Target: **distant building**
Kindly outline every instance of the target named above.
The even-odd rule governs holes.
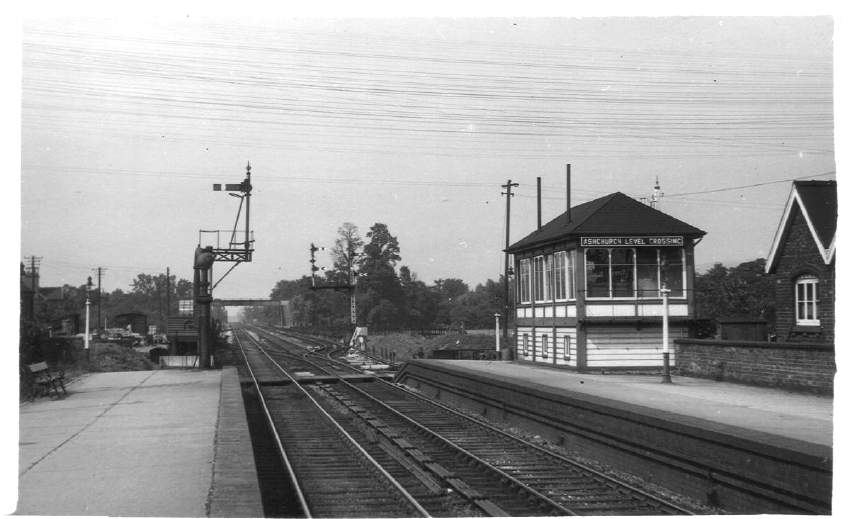
[[[793,342],[834,342],[835,309],[835,238],[837,223],[837,183],[833,181],[794,181],[766,263],[766,272],[776,275],[776,335],[778,340]]]
[[[126,313],[124,314],[115,315],[112,321],[114,327],[118,328],[127,329],[129,326],[129,331],[145,336],[148,331],[148,320],[147,315],[140,313]]]
[[[577,369],[658,367],[662,365],[662,287],[669,289],[670,340],[671,364],[675,363],[673,356],[673,338],[689,336],[689,325],[694,316],[694,248],[705,232],[618,192],[574,207],[510,246],[506,251],[514,255],[516,322],[516,353],[519,360]]]
[[[62,302],[65,297],[65,287],[61,286],[57,287],[40,287],[40,277],[37,269],[28,271],[22,262],[20,265],[20,315],[22,321],[34,321],[37,314],[39,305],[43,303],[53,303]]]

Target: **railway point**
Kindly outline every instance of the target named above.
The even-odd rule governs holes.
[[[60,399],[41,399],[21,404],[17,515],[37,515],[185,517],[225,516],[262,517],[263,513],[250,438],[236,368],[220,370],[169,370],[93,373],[69,383],[67,397]]]

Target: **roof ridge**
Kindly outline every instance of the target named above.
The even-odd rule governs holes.
[[[611,193],[602,197],[594,199],[579,205],[575,208],[595,203],[599,204],[594,211],[586,211],[580,222],[571,221],[573,230],[576,230],[598,211],[607,205],[619,192]]]
[[[572,231],[578,231],[580,227],[598,212],[605,208],[609,204],[619,195],[633,200],[631,197],[619,191],[617,191],[591,201],[592,202],[599,202],[599,204],[594,211],[589,211],[585,216],[581,223],[574,226]]]

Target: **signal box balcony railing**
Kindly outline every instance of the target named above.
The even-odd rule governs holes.
[[[254,238],[253,231],[249,235],[247,241],[245,231],[226,230],[199,230],[199,245],[201,248],[212,247],[216,261],[231,262],[250,262],[252,258]]]

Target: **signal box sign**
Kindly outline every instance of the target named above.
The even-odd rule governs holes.
[[[683,236],[639,236],[617,237],[589,237],[581,237],[581,247],[589,248],[596,247],[683,247],[684,243]]]

